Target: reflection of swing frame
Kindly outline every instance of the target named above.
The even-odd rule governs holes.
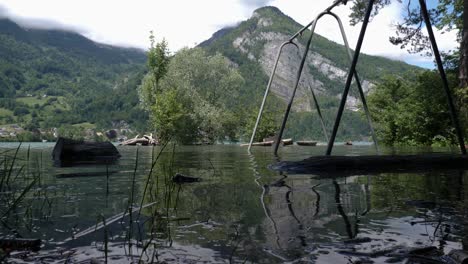
[[[282,44],[278,54],[274,68],[271,74],[259,112],[249,145],[250,151],[258,125],[260,121],[266,99],[270,89],[283,48],[288,44],[293,44],[297,46],[293,41],[309,27],[312,25],[311,32],[297,75],[295,85],[282,122],[281,128],[275,143],[274,154],[276,155],[281,141],[284,130],[300,79],[307,55],[309,51],[316,24],[320,18],[327,14],[333,16],[338,22],[350,59],[352,56],[351,64],[347,77],[343,94],[333,128],[332,133],[327,145],[326,155],[331,155],[332,149],[341,120],[347,98],[353,77],[355,78],[367,118],[377,150],[377,143],[363,91],[356,71],[356,67],[362,45],[374,4],[374,0],[369,0],[368,4],[355,51],[353,57],[351,53],[341,21],[338,16],[330,11],[341,3],[346,4],[347,0],[337,0],[328,8],[317,16],[318,17],[294,35],[286,42]],[[427,28],[433,51],[443,83],[447,98],[451,119],[455,129],[462,154],[466,154],[466,150],[462,132],[458,119],[450,90],[449,91],[448,83],[432,28],[426,5],[424,0],[419,0],[423,17]]]

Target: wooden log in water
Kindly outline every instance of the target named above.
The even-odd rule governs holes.
[[[272,146],[274,142],[275,141],[266,141],[264,142],[254,142],[253,141],[252,146]],[[241,144],[241,146],[249,146],[249,144]]]
[[[109,142],[90,142],[73,140],[59,137],[52,152],[52,157],[54,161],[54,165],[61,167],[90,164],[109,164],[115,162],[120,156],[119,152],[113,144]]]
[[[398,173],[411,172],[424,172],[448,170],[468,170],[468,156],[456,154],[424,154],[420,155],[393,155],[371,156],[316,156],[300,161],[285,161],[270,165],[269,168],[275,170],[299,174],[313,174],[325,176],[338,176],[361,175],[390,172]]]
[[[145,135],[142,137],[140,137],[136,136],[135,138],[131,139],[129,139],[120,143],[119,145],[131,145],[129,146],[139,145],[146,146],[151,145],[153,146],[158,144],[157,140],[153,139],[152,134],[150,135]]]

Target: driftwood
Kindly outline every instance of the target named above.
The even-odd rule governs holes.
[[[393,155],[371,156],[316,156],[300,161],[285,161],[270,165],[270,169],[287,172],[301,174],[313,174],[321,176],[338,176],[361,175],[367,175],[367,174],[391,172],[395,173],[414,172],[425,172],[439,170],[464,170],[468,169],[468,155],[446,154],[424,154],[422,155]]]
[[[266,141],[264,142],[254,142],[253,141],[252,146],[272,146],[274,142],[275,141]],[[248,142],[247,144],[242,144],[239,146],[249,146]]]
[[[275,137],[272,137],[268,138],[264,138],[262,142],[254,142],[253,141],[252,146],[272,146],[275,142],[276,138]],[[282,139],[281,142],[284,146],[288,145],[292,145],[293,144],[293,140],[291,139]],[[239,146],[249,146],[248,142],[247,144],[242,144]]]
[[[138,134],[135,138],[124,141],[119,144],[120,145],[142,145],[144,146],[153,145],[153,146],[158,144],[157,140],[153,138],[152,134],[148,135],[144,135],[143,137],[137,137],[139,136]]]
[[[78,141],[59,137],[53,150],[52,157],[56,166],[64,167],[89,164],[109,164],[115,162],[120,156],[119,152],[113,144],[109,142],[92,142]]]

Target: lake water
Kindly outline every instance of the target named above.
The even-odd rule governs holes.
[[[38,238],[42,240],[41,250],[37,252],[12,252],[8,259],[13,262],[80,263],[98,262],[119,263],[136,262],[140,259],[146,262],[187,263],[354,263],[381,263],[385,261],[404,263],[412,255],[417,261],[422,250],[427,258],[440,260],[453,249],[463,249],[463,241],[468,245],[467,217],[468,213],[468,173],[463,171],[431,172],[412,174],[391,173],[330,178],[321,178],[315,175],[292,175],[269,170],[267,166],[278,161],[270,147],[257,147],[249,154],[246,148],[235,145],[193,146],[167,146],[159,156],[162,147],[117,147],[122,156],[114,165],[65,168],[53,167],[51,158],[52,144],[24,143],[12,163],[18,144],[0,144],[2,178],[8,176],[8,184],[2,183],[0,212],[1,216],[0,237]],[[323,155],[326,146],[309,147],[289,146],[281,149],[279,160],[298,160],[314,155]],[[333,154],[348,155],[375,154],[373,146],[336,146]],[[201,178],[200,182],[177,184],[171,180],[176,173]],[[412,153],[434,151],[457,151],[446,149],[410,149],[388,150],[384,153]]]

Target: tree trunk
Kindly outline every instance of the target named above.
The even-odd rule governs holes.
[[[460,64],[459,71],[460,87],[465,89],[468,85],[468,1],[464,1],[463,14],[463,27],[462,36],[460,50]]]

